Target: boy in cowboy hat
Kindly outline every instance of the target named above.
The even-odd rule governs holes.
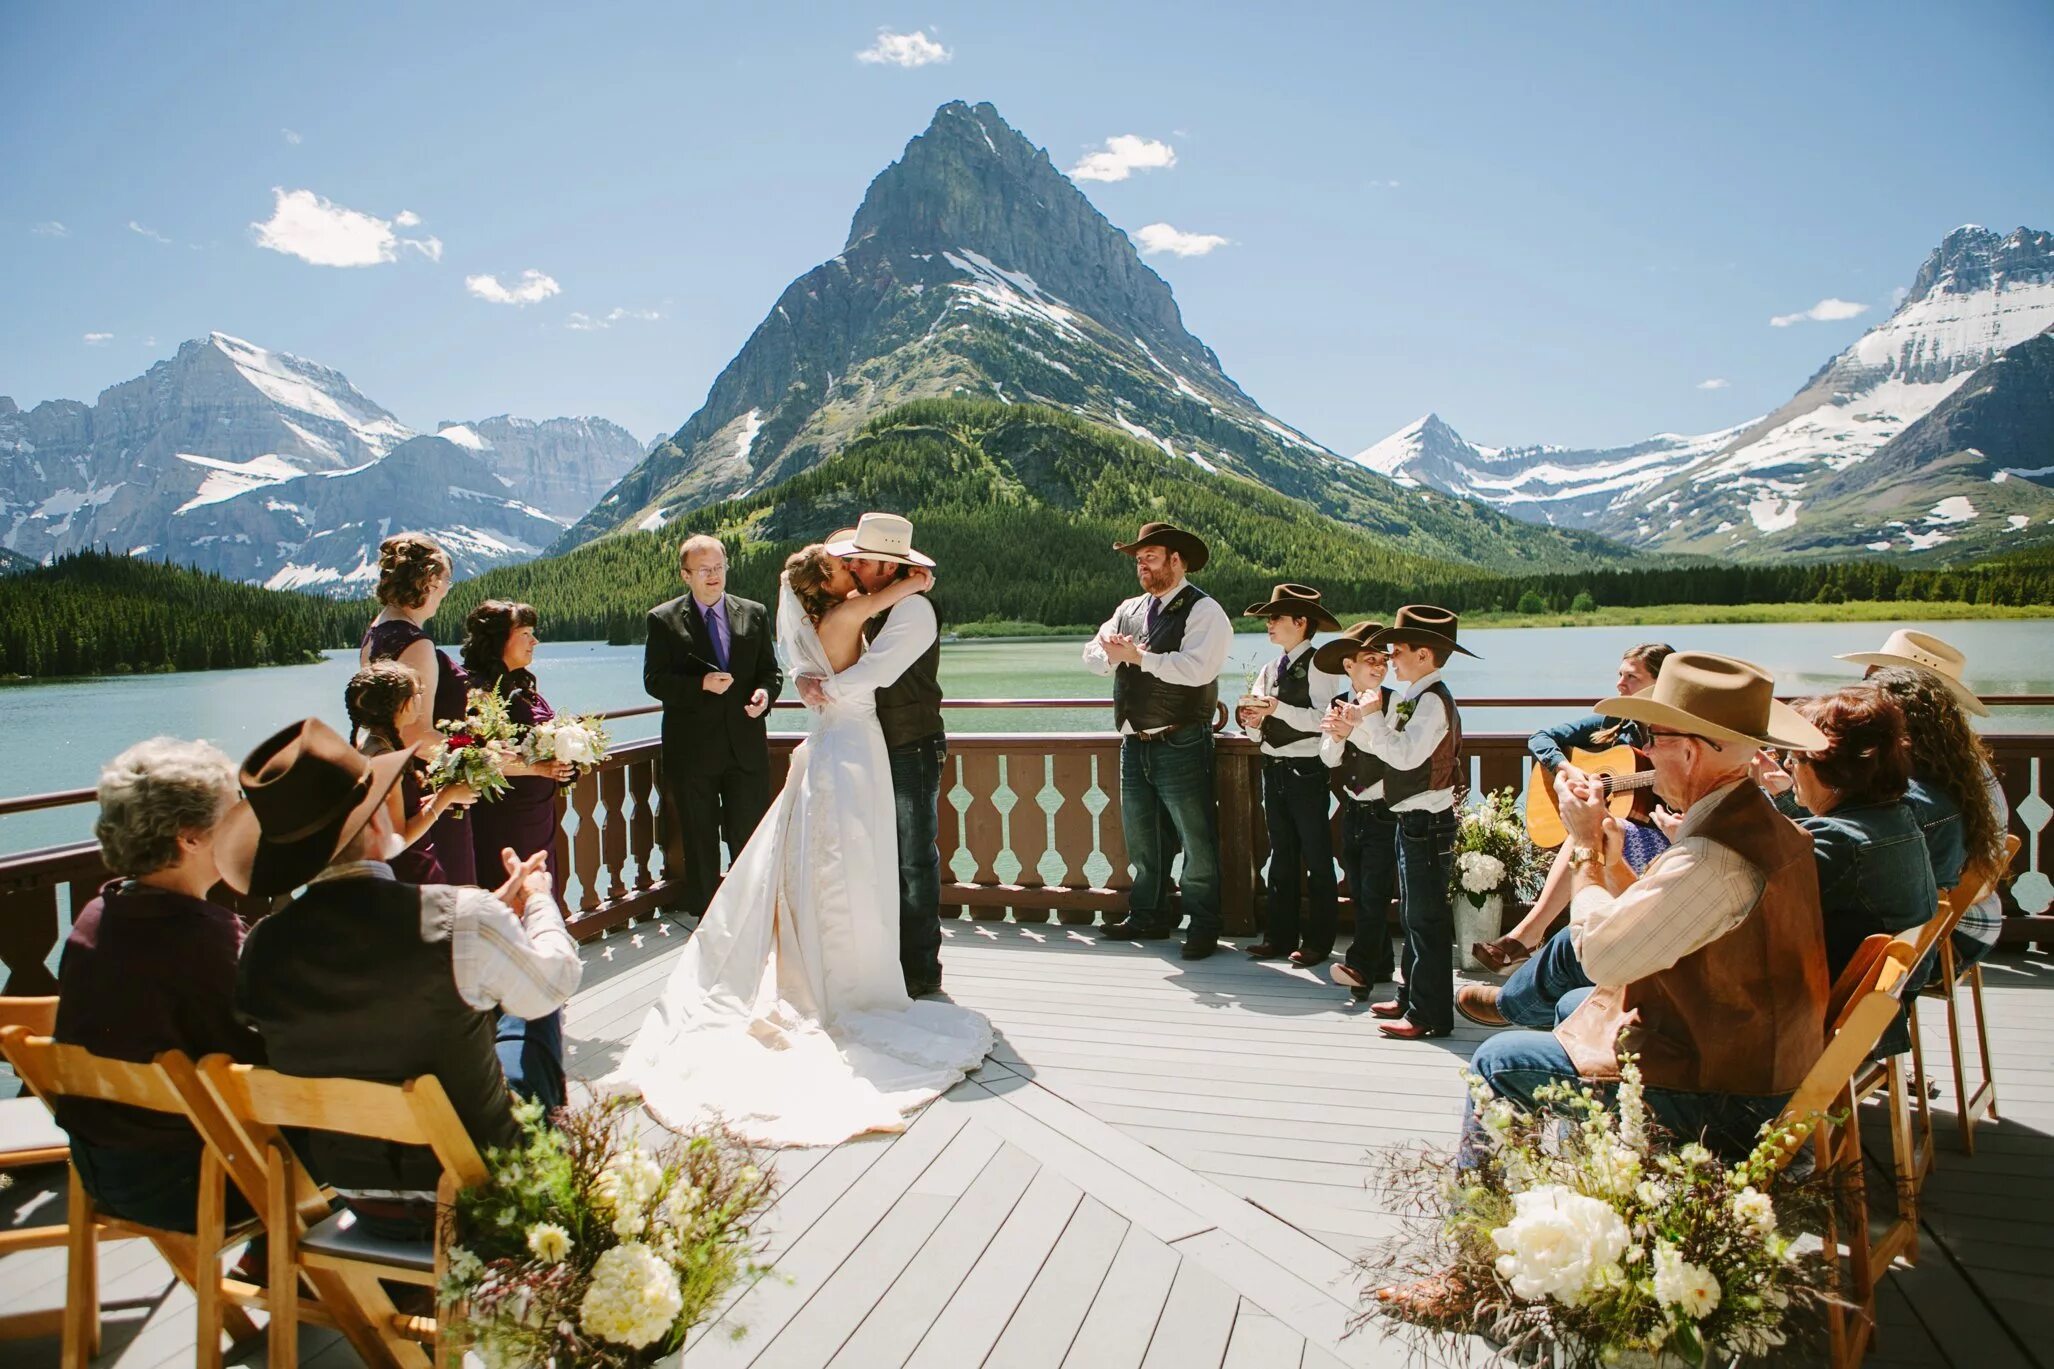
[[[1400,607],[1392,625],[1368,637],[1368,646],[1390,648],[1391,669],[1400,683],[1383,712],[1347,707],[1341,716],[1350,724],[1349,740],[1384,764],[1383,797],[1398,822],[1398,875],[1404,942],[1404,980],[1395,998],[1370,1005],[1382,1034],[1405,1041],[1445,1036],[1453,1029],[1453,919],[1448,890],[1457,820],[1454,798],[1466,775],[1459,709],[1440,672],[1454,654],[1477,655],[1458,643],[1459,620],[1454,612],[1427,604]]]
[[[1246,615],[1265,619],[1268,638],[1282,653],[1262,668],[1250,703],[1244,701],[1237,714],[1242,729],[1260,739],[1263,797],[1270,847],[1266,934],[1247,951],[1254,960],[1288,957],[1292,964],[1307,968],[1323,963],[1333,948],[1337,896],[1331,836],[1328,772],[1320,757],[1320,725],[1330,702],[1346,688],[1339,675],[1319,667],[1311,640],[1316,631],[1337,629],[1338,623],[1321,603],[1319,591],[1303,584],[1277,584],[1269,600],[1244,609]],[[1310,902],[1302,941],[1300,935],[1301,878]]]
[[[252,750],[239,772],[245,801],[225,817],[215,845],[223,879],[233,887],[254,895],[280,895],[305,885],[300,896],[256,925],[245,940],[237,974],[237,1014],[260,1032],[272,1069],[305,1077],[335,1076],[395,1083],[433,1073],[479,1148],[518,1144],[508,1087],[554,1104],[563,1102],[561,1062],[549,1080],[521,1079],[525,1041],[494,1042],[499,1018],[546,1019],[575,992],[582,967],[553,898],[542,852],[523,862],[503,852],[509,879],[499,890],[399,884],[385,860],[400,849],[385,800],[414,751],[409,747],[367,760],[318,719],[287,727]],[[410,1240],[432,1219],[439,1162],[423,1151],[315,1132],[308,1137],[307,1159],[373,1230]]]
[[[1217,678],[1231,648],[1232,624],[1223,607],[1184,578],[1204,568],[1210,553],[1202,539],[1169,523],[1149,522],[1132,541],[1112,548],[1133,558],[1142,593],[1123,602],[1083,651],[1084,666],[1096,674],[1114,676],[1114,715],[1121,736],[1121,819],[1134,871],[1128,916],[1104,929],[1110,938],[1149,940],[1168,938],[1178,919],[1167,904],[1170,850],[1163,833],[1173,830],[1184,852],[1181,895],[1191,922],[1181,957],[1196,961],[1215,953],[1220,922],[1220,873],[1214,781],[1212,721],[1218,695]]]
[[[1393,692],[1385,682],[1389,663],[1388,653],[1367,644],[1386,625],[1367,620],[1353,625],[1315,651],[1314,667],[1330,673],[1344,672],[1354,692],[1336,701],[1321,724],[1320,758],[1340,774],[1342,817],[1340,863],[1348,884],[1354,911],[1354,934],[1344,960],[1330,971],[1334,982],[1348,987],[1352,1002],[1367,1003],[1373,985],[1394,980],[1395,968],[1388,918],[1397,887],[1397,820],[1384,800],[1384,762],[1348,740],[1355,726],[1344,717],[1344,706],[1383,713]]]

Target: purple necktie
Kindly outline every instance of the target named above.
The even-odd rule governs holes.
[[[706,612],[706,622],[716,664],[723,672],[729,664],[729,652],[724,597]]]
[[[1291,657],[1287,650],[1280,657],[1276,665],[1273,684],[1279,686],[1291,667]]]
[[[1163,602],[1158,598],[1151,596],[1146,618],[1147,632],[1152,635],[1156,629],[1163,610]]]

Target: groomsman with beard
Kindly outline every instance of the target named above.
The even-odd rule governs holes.
[[[1113,550],[1133,557],[1142,593],[1123,602],[1083,651],[1084,666],[1096,674],[1114,676],[1114,715],[1122,737],[1120,793],[1123,828],[1134,871],[1127,917],[1105,928],[1107,938],[1143,940],[1167,939],[1179,920],[1168,904],[1171,834],[1185,853],[1180,892],[1191,923],[1181,952],[1184,960],[1202,960],[1215,952],[1220,925],[1220,880],[1212,723],[1218,694],[1217,678],[1232,646],[1232,624],[1222,606],[1184,578],[1204,568],[1210,551],[1200,537],[1168,523],[1149,522],[1131,543],[1114,545]]]

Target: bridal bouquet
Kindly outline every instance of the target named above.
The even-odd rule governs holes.
[[[509,717],[504,699],[496,691],[470,690],[465,718],[436,724],[445,739],[427,754],[426,785],[435,790],[459,783],[473,787],[481,801],[492,801],[511,787],[503,768],[506,751],[515,741],[518,729]]]
[[[1393,1146],[1379,1156],[1381,1187],[1405,1219],[1404,1234],[1388,1239],[1364,1264],[1371,1277],[1358,1325],[1379,1318],[1397,1321],[1422,1341],[1441,1336],[1485,1336],[1518,1362],[1545,1346],[1557,1363],[1582,1366],[1675,1358],[1694,1366],[1765,1358],[1789,1342],[1807,1343],[1822,1335],[1833,1296],[1833,1269],[1820,1250],[1800,1247],[1798,1233],[1821,1214],[1833,1187],[1830,1176],[1785,1177],[1780,1160],[1804,1144],[1808,1121],[1767,1129],[1750,1156],[1728,1168],[1697,1142],[1670,1149],[1658,1136],[1645,1107],[1637,1063],[1623,1059],[1615,1110],[1589,1088],[1550,1084],[1537,1092],[1540,1111],[1532,1114],[1494,1096],[1481,1078],[1464,1071],[1481,1129],[1481,1156],[1467,1169],[1445,1154]]]
[[[563,715],[528,727],[522,736],[519,749],[523,758],[534,763],[557,761],[567,762],[583,770],[589,770],[605,760],[610,753],[610,738],[600,715]]]
[[[1490,896],[1510,894],[1533,882],[1541,872],[1539,851],[1530,840],[1519,815],[1515,790],[1506,788],[1485,796],[1482,802],[1468,807],[1461,813],[1456,836],[1452,894],[1466,899],[1479,910]]]
[[[775,1192],[772,1180],[751,1163],[747,1148],[729,1132],[707,1128],[647,1150],[638,1139],[634,1100],[616,1096],[558,1112],[552,1127],[533,1103],[516,1109],[526,1137],[520,1149],[490,1153],[488,1181],[457,1196],[447,1274],[439,1290],[449,1342],[457,1352],[471,1351],[488,1366],[571,1365],[623,1369],[675,1356],[684,1339],[738,1280],[766,1274],[754,1226]]]

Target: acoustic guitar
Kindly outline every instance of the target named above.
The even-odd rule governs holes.
[[[1573,749],[1568,752],[1569,764],[1604,782],[1607,810],[1616,818],[1647,821],[1654,805],[1654,772],[1646,756],[1629,745],[1620,745],[1596,753]],[[1536,845],[1546,850],[1560,845],[1567,839],[1550,774],[1538,760],[1532,762],[1525,799],[1525,820],[1529,835]]]

